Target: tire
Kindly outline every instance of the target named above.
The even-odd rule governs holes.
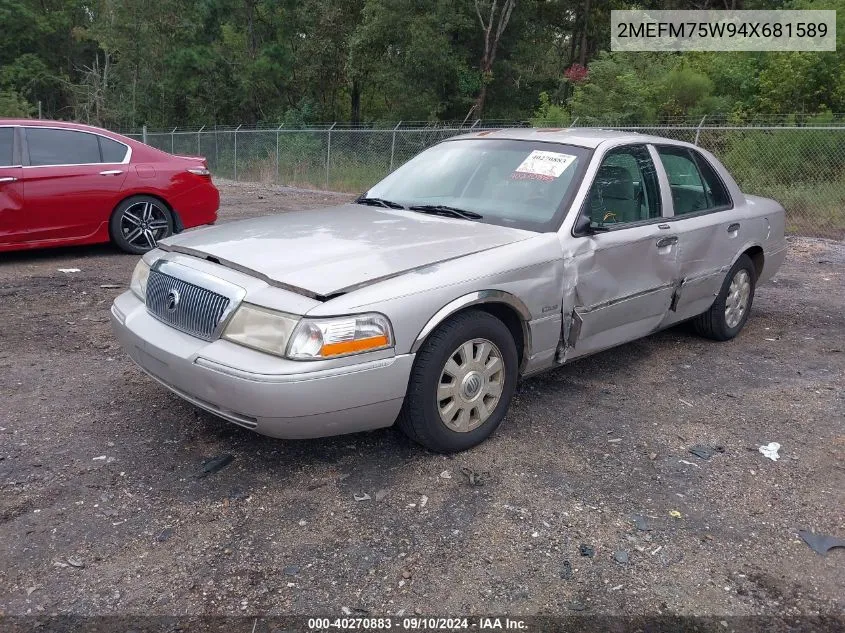
[[[718,341],[726,341],[734,338],[741,331],[749,316],[754,296],[756,279],[756,270],[752,261],[746,254],[742,254],[734,264],[726,276],[719,293],[710,309],[693,320],[693,326],[699,335]]]
[[[478,310],[469,310],[449,318],[430,335],[418,353],[410,376],[407,394],[398,419],[398,427],[414,441],[435,452],[452,453],[472,448],[487,439],[500,425],[510,405],[517,381],[518,357],[515,341],[504,323],[488,313]]]
[[[158,241],[173,234],[174,226],[173,216],[167,205],[157,198],[149,196],[133,196],[120,203],[113,213],[110,220],[110,234],[113,242],[123,251],[134,254],[142,254],[154,248]]]

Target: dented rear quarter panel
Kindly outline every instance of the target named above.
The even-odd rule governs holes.
[[[764,264],[762,272],[758,280],[758,284],[767,282],[774,276],[785,260],[787,252],[787,243],[785,235],[785,211],[782,205],[773,199],[747,194],[745,196],[750,214],[762,218],[761,230],[765,230],[765,236],[761,243],[764,254]]]

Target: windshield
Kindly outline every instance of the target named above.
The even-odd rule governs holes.
[[[428,207],[418,210],[431,212],[433,207],[447,207],[466,212],[466,219],[537,231],[552,231],[557,230],[577,188],[590,157],[591,150],[570,145],[514,140],[488,139],[468,139],[443,142],[420,153],[365,193],[363,197],[378,199],[381,203],[400,204],[406,207]]]

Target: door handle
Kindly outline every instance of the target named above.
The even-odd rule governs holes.
[[[121,170],[107,170],[99,172],[99,175],[108,176],[113,176],[122,174],[124,172]]]
[[[0,177],[0,183],[8,183],[15,182],[19,179],[15,177]]]
[[[741,228],[739,223],[732,223],[727,227],[727,231],[728,233],[732,233],[737,231]]]
[[[655,243],[658,248],[664,248],[675,244],[679,241],[677,236],[671,236],[669,237],[664,237],[660,239]]]

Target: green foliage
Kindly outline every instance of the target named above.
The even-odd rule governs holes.
[[[0,117],[17,118],[26,118],[31,117],[34,113],[34,107],[20,95],[14,91],[0,90]]]
[[[646,124],[679,115],[729,114],[738,123],[756,114],[845,112],[845,0],[776,0],[783,7],[838,9],[837,52],[818,53],[607,53],[610,10],[631,6],[621,0],[586,4],[575,0],[520,0],[503,32],[491,71],[481,72],[484,39],[474,2],[443,0],[27,0],[0,0],[0,89],[8,111],[41,102],[45,117],[74,118],[119,128],[282,122],[298,125],[317,121],[347,120],[359,114],[364,121],[466,119],[483,89],[487,91],[483,118],[556,120],[563,125],[577,117],[580,123]],[[573,83],[563,73],[574,64],[587,65],[587,79]],[[673,0],[670,8],[696,8],[691,0]],[[765,0],[745,0],[743,8],[761,8]]]
[[[647,53],[632,54],[602,52],[589,66],[589,75],[586,81],[577,86],[569,103],[571,114],[578,117],[581,124],[598,123],[609,121],[619,124],[647,124],[656,121],[660,112],[661,81],[679,63],[671,54]]]
[[[805,181],[825,182],[840,179],[845,171],[845,154],[840,136],[825,130],[799,130],[779,129],[763,133],[756,131],[733,135],[731,144],[720,153],[725,163],[737,178],[756,185],[767,185],[787,183],[799,172]],[[823,125],[832,123],[833,114],[826,112],[810,119],[809,124]]]
[[[531,120],[532,125],[536,127],[551,126],[555,125],[565,127],[571,123],[572,118],[566,109],[559,105],[552,103],[549,95],[546,91],[540,92],[540,104]]]
[[[660,82],[657,92],[658,97],[662,102],[659,107],[661,114],[672,115],[670,114],[684,115],[689,113],[712,95],[714,84],[708,76],[685,65],[681,65],[670,70]]]

